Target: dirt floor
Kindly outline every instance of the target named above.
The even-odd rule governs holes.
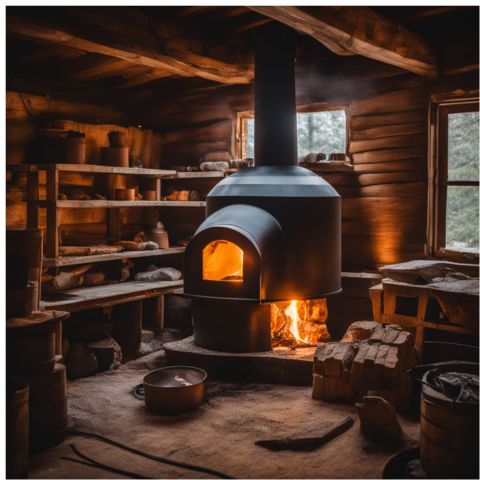
[[[119,370],[108,372],[69,383],[69,415],[71,428],[98,433],[145,451],[180,461],[212,468],[237,478],[381,478],[384,463],[392,454],[366,444],[360,432],[358,418],[352,405],[337,405],[311,400],[311,388],[274,385],[209,383],[206,403],[196,411],[176,417],[155,416],[146,412],[142,401],[132,397],[132,388],[141,382],[147,371],[164,364],[163,350],[124,365]],[[208,475],[181,468],[158,463],[105,444],[95,439],[70,435],[62,444],[32,457],[29,478],[125,478],[100,469],[60,459],[65,456],[78,459],[69,446],[74,445],[84,454],[100,462],[134,472],[147,478],[209,478]],[[255,440],[295,435],[313,436],[322,428],[341,420],[349,414],[355,416],[355,423],[351,429],[324,446],[312,452],[273,452],[254,445]],[[401,418],[401,423],[410,444],[414,443],[419,433],[418,423]]]

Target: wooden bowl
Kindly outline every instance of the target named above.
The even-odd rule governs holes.
[[[199,406],[204,402],[205,396],[205,381],[207,377],[207,373],[203,370],[198,368],[186,366],[170,366],[151,371],[145,376],[143,380],[146,408],[153,413],[171,415],[183,413],[191,410]]]

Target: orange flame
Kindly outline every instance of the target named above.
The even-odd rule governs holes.
[[[273,304],[271,312],[272,338],[272,344],[278,343],[283,344],[282,340],[292,340],[297,343],[310,344],[316,344],[322,341],[328,341],[328,333],[326,325],[326,321],[328,313],[325,299],[303,301],[293,300],[287,303],[289,304],[281,303]]]

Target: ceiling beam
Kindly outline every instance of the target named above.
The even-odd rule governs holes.
[[[174,51],[163,52],[158,42],[143,42],[131,41],[130,37],[119,32],[100,32],[87,28],[83,29],[78,25],[66,21],[48,26],[44,21],[27,19],[15,14],[7,14],[7,34],[39,42],[44,42],[73,48],[86,52],[100,54],[176,75],[185,76],[195,76],[221,83],[230,84],[236,84],[249,83],[253,76],[253,69],[228,63],[195,53],[178,49]]]
[[[422,38],[399,25],[378,14],[368,7],[343,7],[337,6],[327,7],[261,6],[252,6],[248,8],[289,26],[300,32],[313,37],[335,53],[345,55],[342,51],[363,56],[392,65],[423,76],[433,78],[438,75],[438,69],[437,62],[430,48]]]

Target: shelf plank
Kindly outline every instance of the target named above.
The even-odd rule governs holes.
[[[85,264],[90,263],[104,262],[124,259],[127,258],[137,258],[170,255],[179,254],[185,252],[185,247],[173,247],[164,249],[137,251],[126,251],[115,253],[94,255],[72,256],[64,256],[56,258],[43,258],[42,262],[42,266],[47,268],[56,267]]]
[[[177,171],[175,175],[167,176],[163,178],[166,180],[191,179],[212,178],[224,178],[226,174],[222,171],[210,171],[206,172],[202,171],[190,172],[179,172]]]
[[[57,300],[41,300],[40,305],[41,309],[59,309],[70,312],[74,312],[98,308],[102,308],[134,301],[142,300],[171,292],[179,292],[183,286],[183,280],[175,281],[141,282],[130,281],[122,283],[89,287],[83,287],[57,292],[60,297],[64,297]]]
[[[43,207],[51,206],[52,204],[58,208],[107,208],[130,207],[203,207],[207,204],[205,201],[170,201],[166,200],[154,201],[146,201],[142,200],[130,201],[108,200],[59,200],[52,202],[45,200],[37,200],[39,201],[34,201],[38,206]]]
[[[141,175],[155,177],[171,176],[176,174],[175,170],[128,167],[122,167],[90,164],[31,164],[27,165],[22,165],[12,166],[12,169],[23,169],[31,171],[35,171],[44,170],[48,168],[52,168],[58,171],[62,171],[82,173],[101,173],[133,175]]]

